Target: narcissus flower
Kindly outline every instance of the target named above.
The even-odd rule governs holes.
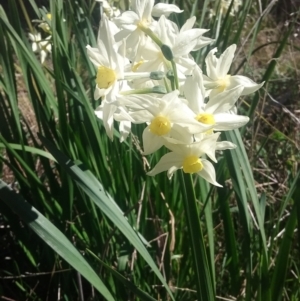
[[[213,40],[202,36],[203,34],[210,30],[206,29],[192,28],[195,22],[196,18],[192,18],[187,21],[179,31],[177,25],[169,20],[164,15],[162,15],[157,23],[154,33],[163,44],[168,46],[172,52],[173,59],[177,67],[178,76],[183,80],[185,79],[184,73],[189,69],[196,64],[193,58],[188,54],[192,51],[197,50],[211,43]],[[160,47],[152,41],[149,41],[144,44],[142,49],[143,57],[146,61],[144,64],[142,64],[139,70],[143,71],[152,70],[160,70],[166,72],[170,69],[170,62],[167,61]]]
[[[149,154],[159,149],[165,142],[164,137],[171,137],[189,143],[192,139],[193,134],[204,132],[211,128],[211,126],[199,123],[194,119],[194,114],[178,97],[178,91],[173,91],[159,98],[149,95],[136,95],[127,97],[121,101],[121,104],[126,106],[129,112],[130,116],[134,119],[134,123],[142,123],[146,122],[148,124],[143,133],[143,138],[144,154]]]
[[[216,178],[215,170],[212,164],[206,159],[201,157],[206,154],[212,159],[216,162],[215,156],[216,144],[220,133],[216,133],[206,137],[200,141],[190,144],[186,144],[176,143],[176,140],[168,138],[165,144],[167,148],[172,151],[163,156],[157,164],[147,175],[154,176],[159,173],[164,171],[168,171],[167,175],[170,179],[177,169],[182,169],[184,173],[197,174],[202,177],[211,184],[223,187],[217,183]]]
[[[33,34],[29,33],[29,38],[32,42],[32,48],[33,52],[39,53],[41,62],[43,64],[49,52],[50,54],[51,52],[52,47],[51,42],[51,36],[47,37],[46,39],[42,39],[41,34],[39,33]]]
[[[237,45],[233,44],[226,49],[222,55],[218,58],[214,55],[217,51],[217,48],[212,49],[208,54],[205,60],[206,64],[207,76],[204,75],[204,85],[206,89],[211,90],[210,95],[213,96],[222,92],[228,90],[232,89],[238,86],[242,86],[243,88],[241,95],[247,95],[252,93],[256,91],[263,86],[264,82],[260,84],[257,84],[253,81],[247,77],[239,75],[232,76],[228,74],[234,55]]]
[[[96,89],[94,93],[94,98],[97,99],[104,96],[108,102],[112,102],[116,100],[120,90],[125,91],[130,89],[126,81],[136,78],[150,77],[150,72],[144,72],[140,73],[136,72],[125,72],[130,66],[129,60],[125,58],[124,47],[122,43],[116,43],[113,37],[113,33],[117,30],[115,24],[108,20],[107,16],[103,14],[103,18],[100,24],[99,32],[97,42],[97,48],[92,48],[90,45],[86,46],[88,55],[90,59],[97,69],[96,80]]]
[[[211,125],[213,130],[218,131],[232,130],[233,129],[238,128],[246,124],[250,119],[246,116],[237,115],[229,111],[234,107],[234,106],[242,92],[244,87],[240,85],[232,88],[210,97],[209,101],[206,103],[204,102],[205,96],[205,90],[203,84],[202,72],[198,66],[195,66],[190,77],[187,78],[183,88],[185,96],[188,101],[188,104],[195,114],[195,119],[201,123]]]
[[[133,0],[131,3],[131,11],[127,11],[123,13],[120,17],[114,19],[115,23],[122,29],[116,36],[116,40],[119,41],[126,38],[126,44],[128,52],[132,61],[140,60],[140,49],[146,42],[148,38],[144,31],[148,28],[152,28],[157,23],[152,17],[152,9],[155,16],[168,15],[173,12],[178,13],[183,12],[176,5],[164,4],[158,4],[154,6],[154,0]]]
[[[90,59],[97,69],[96,82],[96,89],[94,93],[94,98],[97,99],[100,97],[105,96],[110,100],[115,100],[120,88],[121,83],[117,80],[124,78],[124,72],[125,58],[117,52],[117,45],[114,40],[112,31],[111,26],[115,26],[107,19],[106,15],[103,15],[100,25],[98,37],[97,42],[97,48],[93,48],[88,45],[87,48],[87,52]]]

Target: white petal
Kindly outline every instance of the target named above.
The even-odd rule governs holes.
[[[152,10],[152,16],[155,17],[161,17],[159,16],[164,15],[167,17],[172,13],[180,13],[184,11],[182,10],[181,10],[175,5],[173,4],[159,3],[155,5]]]
[[[223,53],[218,60],[218,63],[216,72],[218,73],[220,79],[221,78],[222,78],[228,74],[229,70],[233,60],[235,51],[236,49],[236,45],[234,44],[230,46],[223,52]]]
[[[177,65],[178,71],[182,72],[183,74],[190,73],[190,71],[196,64],[193,58],[194,57],[190,57],[184,58],[185,57],[181,57],[179,58],[175,58],[174,61],[175,61]],[[183,77],[186,78],[186,76]]]
[[[47,56],[47,52],[43,50],[40,52],[40,59],[42,64],[43,64]]]
[[[154,152],[163,146],[163,143],[164,141],[162,137],[155,135],[150,132],[149,126],[147,126],[143,132],[143,146],[144,150],[143,154],[146,155],[150,154]]]
[[[136,27],[134,24],[132,30],[126,29],[120,30],[119,32],[115,34],[114,38],[116,42],[119,42],[128,37],[130,33],[136,29]]]
[[[147,173],[147,175],[152,176],[154,176],[159,173],[167,170],[172,169],[172,172],[176,171],[174,170],[174,166],[176,170],[182,167],[183,157],[180,155],[171,152],[169,153],[168,153],[161,158],[157,164],[151,171]]]
[[[46,49],[50,54],[52,50],[52,46],[50,42],[47,42],[46,47]]]
[[[102,53],[101,54],[97,48],[93,48],[89,45],[86,46],[87,52],[87,53],[90,59],[96,68],[97,68],[102,65],[103,66],[109,66],[109,62],[108,62],[107,58],[104,57]]]
[[[37,52],[38,50],[38,44],[34,42],[33,44],[32,42],[32,50],[33,52]]]
[[[28,33],[29,39],[32,41],[36,41],[35,37],[36,36],[30,33]]]
[[[198,156],[199,157],[203,155],[203,154],[207,154],[208,157],[215,162],[217,162],[215,155],[216,145],[217,140],[220,134],[221,133],[213,133],[215,134],[207,135],[206,135],[199,141],[190,145],[191,153]]]
[[[247,95],[252,93],[256,91],[261,88],[264,84],[264,82],[257,84],[249,78],[244,76],[236,75],[235,76],[231,76],[230,81],[230,86],[235,85],[241,85],[245,88],[244,89],[241,95]]]
[[[151,114],[152,118],[157,115],[160,111],[159,108],[159,104],[161,101],[161,99],[156,98],[151,95],[145,94],[141,95],[135,95],[124,97],[118,101],[122,104],[135,111],[140,110],[146,110]],[[142,122],[145,122],[150,120],[146,120]]]
[[[120,90],[120,82],[116,81],[113,85],[106,89],[105,88],[106,101],[109,102],[115,102],[117,97]]]
[[[168,45],[171,47],[175,42],[174,43],[176,36],[176,30],[174,30],[174,24],[163,15],[159,18],[158,25],[156,29],[157,33],[158,36],[163,43]]]
[[[188,19],[187,20],[183,26],[181,27],[180,32],[182,32],[193,28],[194,24],[195,24],[196,18],[194,15],[193,17],[192,17]]]
[[[41,40],[41,35],[40,33],[34,34],[28,33],[30,40],[34,42],[40,42]]]
[[[217,52],[217,48],[213,48],[208,54],[205,59],[207,76],[212,79],[214,80],[218,80],[219,76],[219,75],[216,69],[218,61],[215,55],[213,55]]]
[[[104,13],[103,15],[100,24],[97,40],[98,47],[103,56],[107,57],[109,62],[109,66],[113,67],[113,63],[117,63],[117,54],[113,46],[115,42],[114,40],[113,33],[112,33],[109,25],[109,21],[106,15]],[[107,55],[104,54],[104,48],[107,53]]]
[[[220,150],[235,149],[237,146],[231,142],[227,141],[219,141],[221,142],[217,142],[216,145],[216,150]]]
[[[119,27],[123,27],[125,25],[133,25],[139,21],[139,16],[133,11],[125,11],[120,17],[114,18],[114,20],[115,24]],[[135,25],[134,30],[136,27]]]
[[[147,40],[145,44],[143,46],[143,53],[142,55],[144,60],[147,60],[145,61],[156,59],[161,53],[161,51],[159,47],[151,40]],[[153,71],[152,69],[151,71]]]
[[[205,107],[205,112],[209,113],[213,113],[215,114],[229,111],[234,105],[243,91],[243,86],[238,86],[230,90],[227,90],[212,97],[209,100]]]
[[[142,1],[145,3],[142,16],[142,19],[149,20],[149,22],[152,18],[151,19],[151,14],[154,4],[155,1],[153,0],[145,0],[147,1]]]
[[[103,109],[100,105],[94,112],[97,117],[98,118],[102,120],[103,120],[103,110],[101,109]]]
[[[223,186],[216,182],[216,175],[214,167],[208,160],[202,159],[201,160],[201,161],[204,167],[203,168],[200,172],[197,173],[198,175],[202,177],[207,181],[212,184],[216,186],[222,187]]]
[[[120,137],[120,142],[121,142],[125,141],[131,131],[131,122],[127,121],[121,121],[119,125]]]
[[[191,154],[190,148],[189,146],[190,144],[183,143],[182,140],[174,139],[169,137],[165,137],[164,139],[165,141],[164,145],[170,150],[174,153],[179,154],[183,159],[187,156]]]
[[[176,131],[180,130],[176,127],[180,127],[187,133],[184,135],[196,134],[205,132],[212,128],[213,128],[213,126],[200,123],[194,117],[190,118],[189,117],[185,117],[183,113],[180,114],[180,109],[178,112],[174,111],[172,120],[174,123],[172,130]]]
[[[192,50],[192,51],[196,51],[210,44],[214,41],[216,40],[210,38],[201,36],[202,37],[198,37],[200,38],[198,39],[196,44]]]
[[[249,121],[249,117],[245,116],[237,115],[226,113],[222,113],[214,115],[216,123],[214,130],[219,131],[223,131],[235,129],[243,126]]]
[[[105,128],[107,134],[110,139],[113,140],[113,134],[114,128],[113,124],[114,122],[113,115],[117,108],[116,106],[108,104],[105,102],[103,106],[103,124]]]
[[[162,99],[165,101],[170,103],[175,100],[178,100],[179,91],[177,90],[175,90],[171,92],[164,95]]]
[[[94,99],[96,100],[105,95],[105,89],[101,89],[97,87],[99,86],[97,84],[94,92]]]
[[[185,96],[188,101],[188,105],[195,114],[196,114],[200,113],[204,105],[205,91],[203,84],[203,80],[202,73],[201,69],[196,64],[194,68],[193,67],[192,75],[188,77],[187,78],[184,85],[183,89],[184,93]]]
[[[193,139],[193,134],[191,134],[191,128],[187,126],[185,127],[180,126],[175,123],[175,125],[174,123],[170,132],[170,136],[175,139],[181,142],[182,143],[187,144],[192,143]],[[202,128],[199,130],[199,128],[196,128],[198,133],[200,131],[203,132]]]
[[[156,71],[163,71],[164,69],[163,60],[162,62],[161,58],[156,58],[154,59],[144,63],[139,67],[138,71],[142,72],[145,71],[155,72]]]
[[[145,35],[138,29],[136,29],[127,37],[126,42],[126,46],[128,51],[127,56],[131,61],[135,61],[137,52],[139,47],[141,43],[142,36]]]
[[[214,89],[219,87],[219,85],[217,81],[218,80],[212,79],[203,74],[204,85],[206,89],[211,90],[209,89]]]
[[[142,16],[144,8],[145,2],[148,0],[132,0],[131,3],[131,10],[135,12],[138,16],[139,19],[142,19]]]
[[[124,106],[123,108],[120,104],[119,106],[117,101],[116,104],[118,108],[117,112],[114,114],[114,118],[116,121],[123,122],[123,121],[130,122],[134,122],[134,120],[130,114],[128,112]]]
[[[183,55],[187,55],[196,45],[198,41],[198,40],[202,35],[204,33],[209,30],[204,29],[200,29],[194,28],[196,29],[192,29],[182,32],[177,36],[175,45],[172,47],[172,51],[174,55],[174,56],[178,57]]]

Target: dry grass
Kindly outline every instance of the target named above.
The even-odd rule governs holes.
[[[276,61],[276,68],[271,80],[259,91],[260,95],[260,100],[255,112],[255,114],[247,130],[245,138],[245,143],[251,163],[259,194],[265,193],[269,202],[271,203],[282,200],[282,198],[289,190],[288,180],[291,174],[294,176],[299,168],[300,160],[299,150],[300,146],[300,53],[300,25],[295,27],[281,56]],[[278,22],[274,16],[270,15],[263,22],[262,27],[257,36],[255,44],[252,49],[253,53],[248,61],[244,62],[242,73],[259,82],[263,75],[266,67],[272,59],[290,21],[286,19]],[[244,46],[242,55],[237,59],[235,67],[239,66],[245,57],[249,53],[251,45],[249,40]],[[243,102],[247,110],[251,103],[251,98],[244,97]],[[249,19],[249,29],[253,26],[255,20]],[[290,19],[294,16],[284,15]],[[244,36],[247,36],[248,32],[244,32]]]

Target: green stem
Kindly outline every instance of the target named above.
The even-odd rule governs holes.
[[[178,90],[179,88],[178,76],[177,71],[176,62],[175,64],[174,60],[171,60],[172,67],[174,74],[174,80],[176,89]]]
[[[140,25],[139,23],[138,28],[141,30],[147,35],[161,48],[161,47],[163,44],[161,40],[156,36],[150,28],[145,26],[141,24]]]
[[[146,27],[139,23],[138,28],[141,30],[151,38],[160,48],[164,45],[162,41],[157,37],[149,27]],[[178,89],[179,89],[179,86],[178,77],[176,64],[173,59],[171,60],[170,60],[174,74],[175,88]]]
[[[124,95],[139,94],[147,94],[152,93],[165,94],[167,91],[164,86],[155,86],[151,88],[137,89],[133,90],[121,91],[120,94],[126,96]]]
[[[197,206],[197,202],[196,198],[191,174],[186,174],[181,171],[180,181],[186,218],[187,222],[188,230],[191,243],[194,268],[196,274],[196,278],[197,296],[198,301],[206,301],[215,300],[215,291],[212,276],[210,269],[202,232]]]
[[[172,91],[171,90],[167,81],[165,77],[164,79],[164,82],[166,89],[168,93]]]
[[[23,0],[19,0],[19,5],[20,3],[21,9],[22,11],[27,24],[29,28],[31,33],[34,33],[34,29],[32,25],[29,17],[27,11],[23,2]]]

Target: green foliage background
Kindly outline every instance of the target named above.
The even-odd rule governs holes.
[[[0,163],[3,169],[0,184],[0,257],[0,295],[3,300],[267,300],[299,300],[299,283],[299,206],[300,188],[296,139],[291,134],[275,128],[280,137],[267,134],[261,139],[257,134],[257,116],[260,106],[280,76],[290,77],[297,73],[297,68],[287,67],[278,73],[278,64],[293,40],[298,13],[296,9],[288,18],[288,26],[283,26],[277,40],[258,44],[266,27],[273,25],[275,2],[245,0],[238,13],[232,17],[229,13],[219,16],[219,1],[176,1],[186,12],[171,18],[181,26],[189,16],[197,16],[197,26],[210,29],[209,37],[216,38],[216,43],[193,55],[204,68],[204,59],[210,48],[217,47],[220,53],[234,42],[240,47],[232,73],[241,72],[258,82],[265,81],[264,89],[250,97],[241,100],[240,109],[252,117],[253,122],[247,128],[226,133],[223,137],[238,145],[238,149],[220,154],[217,168],[217,180],[225,187],[215,188],[198,178],[191,179],[178,173],[170,182],[164,173],[153,178],[145,176],[145,171],[157,161],[157,155],[143,157],[140,150],[141,127],[135,127],[131,138],[120,145],[117,131],[113,142],[107,138],[101,122],[94,116],[94,110],[100,103],[92,98],[95,85],[95,71],[86,53],[86,44],[95,45],[99,16],[98,3],[91,0],[61,0],[49,1],[49,8],[41,8],[34,0],[24,1],[11,0],[5,10],[0,6]],[[36,25],[30,20],[44,18],[47,10],[52,14],[51,27],[53,40],[52,55],[43,66],[32,50],[27,34]],[[281,158],[286,175],[284,185],[274,202],[274,188],[259,189],[265,179],[256,174],[254,181],[253,170],[259,169],[261,160],[272,169],[270,149],[276,153],[282,148],[290,159]],[[273,45],[271,58],[255,70],[250,63]],[[218,12],[211,17],[209,10],[214,7]],[[293,51],[298,52],[297,44],[293,44]],[[274,144],[273,150],[268,143],[271,139]]]

